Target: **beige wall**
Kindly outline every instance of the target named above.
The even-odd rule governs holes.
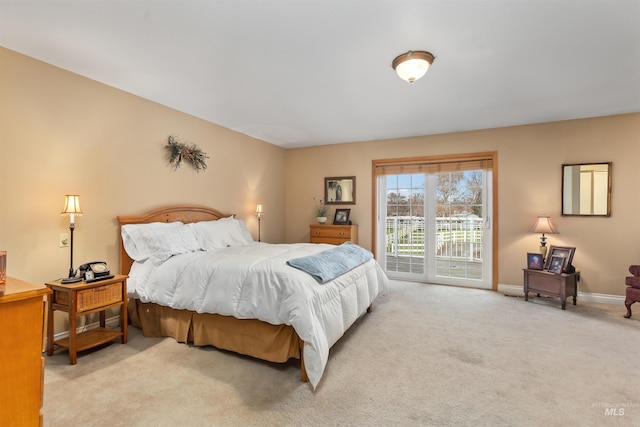
[[[498,262],[498,285],[522,285],[522,269],[526,262],[526,252],[537,251],[540,236],[528,232],[539,214],[549,214],[561,234],[547,236],[549,244],[577,247],[573,264],[582,271],[579,292],[615,295],[624,295],[624,279],[631,263],[640,263],[640,201],[637,188],[640,183],[640,169],[637,165],[640,154],[640,113],[606,117],[458,133],[287,150],[286,154],[287,206],[287,241],[300,241],[308,238],[308,225],[314,221],[312,197],[323,198],[323,177],[356,175],[357,205],[349,206],[353,222],[359,224],[359,244],[372,248],[372,160],[381,159],[492,151],[498,152],[498,213],[499,217]],[[566,163],[613,161],[612,217],[561,217],[561,164]]]
[[[0,47],[0,248],[8,250],[8,275],[39,283],[65,276],[69,267],[69,248],[58,248],[58,235],[69,231],[69,219],[61,216],[65,194],[79,194],[84,215],[75,221],[74,264],[95,260],[104,260],[117,271],[119,238],[116,215],[137,214],[167,204],[182,203],[203,204],[236,214],[246,221],[255,239],[257,235],[256,202],[263,202],[265,211],[262,224],[262,240],[283,242],[285,234],[284,149],[246,136],[10,51]],[[209,155],[207,171],[197,173],[186,165],[175,171],[166,165],[163,147],[169,134],[176,134],[183,141],[197,144]]]
[[[540,237],[528,232],[538,214],[549,213],[561,234],[549,236],[549,244],[577,246],[575,263],[582,272],[581,292],[622,295],[628,264],[640,262],[640,202],[636,188],[640,180],[640,169],[635,165],[640,155],[640,114],[626,115],[452,134],[285,150],[10,51],[0,47],[0,248],[8,250],[8,275],[39,283],[63,276],[68,270],[69,251],[58,247],[58,234],[68,232],[68,219],[59,215],[65,193],[80,193],[84,214],[77,222],[74,256],[76,265],[89,260],[104,260],[117,269],[119,240],[116,215],[134,214],[171,203],[197,203],[236,213],[256,236],[255,204],[262,201],[266,212],[262,224],[262,239],[273,243],[308,241],[308,225],[314,221],[312,197],[322,198],[324,176],[357,176],[357,204],[352,207],[352,220],[360,225],[360,244],[371,249],[371,160],[378,159],[488,151],[498,151],[499,242],[499,284],[521,285],[526,252],[537,249]],[[560,217],[561,163],[588,162],[613,161],[613,205],[611,218]],[[177,134],[181,140],[198,144],[209,156],[207,172],[196,173],[186,165],[174,172],[165,164],[163,147],[169,134]]]

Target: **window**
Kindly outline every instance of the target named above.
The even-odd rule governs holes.
[[[494,272],[492,212],[497,204],[493,192],[493,175],[495,153],[482,153],[458,156],[373,161],[377,200],[374,216],[376,225],[375,241],[376,255],[390,277],[394,278],[488,288],[494,288]]]

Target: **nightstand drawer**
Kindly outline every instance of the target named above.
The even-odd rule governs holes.
[[[76,307],[76,312],[81,312],[108,305],[120,302],[122,301],[122,282],[111,284],[94,288],[78,291],[76,295],[77,300]],[[69,299],[71,294],[68,292],[54,290],[54,303],[69,307]]]
[[[78,292],[77,298],[78,298],[77,312],[80,312],[120,302],[122,301],[122,283],[121,282],[103,286],[98,288],[90,289]]]

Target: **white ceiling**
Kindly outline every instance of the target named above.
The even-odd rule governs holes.
[[[430,0],[416,1],[368,0],[214,0],[207,1],[153,0],[117,1],[101,0],[0,0],[0,45],[123,90],[223,126],[286,148],[433,134],[635,112],[640,112],[640,0]],[[426,76],[412,85],[400,80],[390,66],[395,56],[408,50],[430,50],[437,58]]]

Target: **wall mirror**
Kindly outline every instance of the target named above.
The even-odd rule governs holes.
[[[562,216],[611,216],[611,186],[612,162],[604,162],[606,163],[562,164]]]
[[[349,177],[325,177],[325,187],[324,196],[325,204],[329,205],[352,204],[356,204],[356,197],[355,176]]]

